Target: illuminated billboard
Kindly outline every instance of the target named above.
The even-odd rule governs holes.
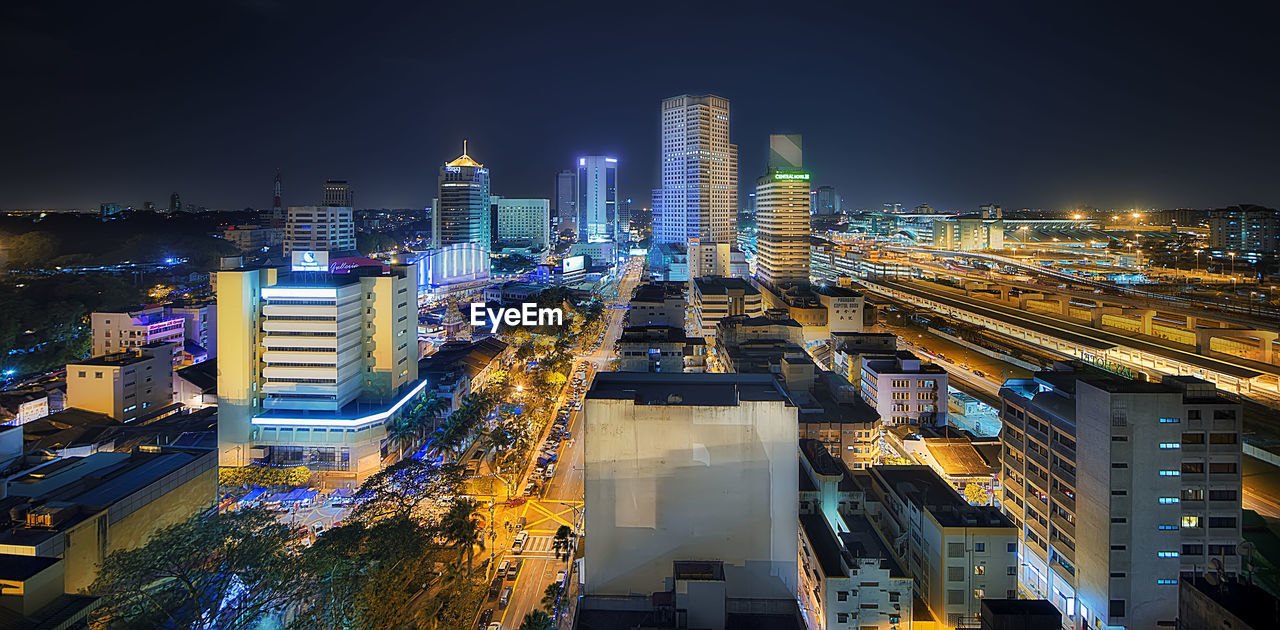
[[[329,252],[325,251],[311,251],[295,251],[291,252],[291,271],[329,271]]]
[[[585,270],[585,256],[581,255],[565,257],[562,262],[562,272],[567,274],[574,272],[579,272]]]

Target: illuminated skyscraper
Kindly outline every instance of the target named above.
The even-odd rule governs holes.
[[[810,174],[802,169],[802,144],[800,135],[772,134],[770,138],[770,160],[767,174],[758,179],[756,188],[757,254],[757,279],[772,287],[790,283],[805,283],[809,282],[810,196]]]
[[[433,246],[438,248],[465,243],[475,243],[487,250],[491,247],[490,181],[489,171],[467,154],[464,140],[464,152],[460,157],[442,166],[438,178],[438,196],[432,207],[432,224]]]
[[[323,205],[331,207],[341,207],[354,208],[354,198],[353,191],[349,183],[345,180],[340,180],[328,179],[324,185],[323,190]]]
[[[661,104],[662,154],[661,172],[662,190],[660,202],[655,198],[654,243],[687,243],[689,239],[697,238],[704,243],[733,243],[738,193],[737,146],[729,142],[729,100],[713,95],[694,96],[682,95],[665,99]]]
[[[617,158],[600,156],[586,156],[578,159],[577,190],[578,233],[580,242],[613,241],[616,232],[617,214]]]

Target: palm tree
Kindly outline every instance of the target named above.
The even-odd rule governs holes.
[[[572,538],[572,531],[570,527],[566,525],[562,525],[558,528],[553,541],[553,550],[556,554],[556,558],[560,560],[560,554],[563,550],[567,556],[571,538]]]
[[[542,607],[550,614],[554,614],[562,591],[561,585],[557,582],[548,585],[544,593],[541,603]]]
[[[474,549],[477,545],[484,550],[483,534],[473,517],[478,511],[479,503],[472,499],[466,498],[456,500],[441,520],[440,526],[441,534],[458,548],[460,565],[465,557],[468,580],[471,578]]]
[[[518,630],[555,630],[554,620],[546,612],[539,610],[534,610],[525,616]]]
[[[412,449],[415,445],[419,438],[417,428],[409,418],[403,418],[394,421],[386,426],[387,442],[396,448],[398,455],[397,459],[402,458],[405,452]]]

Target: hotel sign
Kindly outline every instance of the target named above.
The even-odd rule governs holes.
[[[808,181],[810,178],[810,173],[798,172],[789,173],[785,172],[774,172],[774,180],[799,180]]]

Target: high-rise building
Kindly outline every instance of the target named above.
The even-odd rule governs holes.
[[[463,155],[442,166],[438,178],[438,195],[433,203],[432,246],[437,248],[466,243],[478,244],[487,250],[491,248],[490,181],[489,170],[468,155],[465,140]]]
[[[1060,366],[1058,370],[1037,372],[1032,379],[1007,380],[1000,392],[1003,453],[1001,506],[1019,529],[1021,542],[1020,583],[1027,595],[1049,599],[1075,627],[1173,628],[1178,614],[1179,584],[1217,561],[1226,574],[1239,573],[1241,560],[1234,550],[1241,538],[1241,405],[1219,395],[1213,384],[1188,376],[1165,376],[1162,382],[1133,381],[1097,368]]]
[[[1280,253],[1280,211],[1265,208],[1258,206],[1247,205],[1211,210],[1209,217],[1209,248],[1228,252],[1237,252],[1259,255]]]
[[[361,479],[398,459],[394,447],[388,446],[385,426],[396,421],[423,393],[425,384],[417,374],[416,299],[418,272],[415,265],[394,265],[379,275],[334,274],[319,272],[284,274],[273,268],[218,271],[217,321],[218,367],[218,427],[221,464],[235,467],[258,461],[271,465],[304,466],[342,478]]]
[[[616,240],[621,243],[629,242],[630,238],[632,209],[632,198],[623,198],[618,201]]]
[[[841,213],[841,201],[834,186],[819,186],[814,191],[814,200],[813,213],[820,216],[829,216]]]
[[[327,179],[323,187],[323,200],[322,205],[332,207],[341,207],[354,208],[354,198],[353,191],[349,183],[345,180]]]
[[[282,252],[287,258],[293,252],[350,252],[356,249],[355,227],[352,207],[311,206],[289,206]]]
[[[585,156],[578,159],[577,184],[578,241],[584,242],[614,241],[617,226],[617,158],[602,156]]]
[[[170,195],[170,201],[167,210],[170,213],[174,213],[182,211],[182,205],[179,193],[175,192]]]
[[[772,288],[788,284],[807,284],[809,280],[810,218],[810,174],[802,169],[802,149],[801,136],[797,134],[772,134],[770,138],[770,156],[767,174],[759,178],[756,185],[757,261],[756,278]]]
[[[655,198],[653,241],[657,244],[674,243],[683,245],[695,237],[703,242],[734,243],[738,195],[737,146],[730,143],[730,104],[728,99],[712,95],[681,95],[663,100],[661,105],[662,153],[661,172],[662,184],[661,203]]]
[[[557,234],[566,230],[575,235],[578,233],[576,204],[577,196],[577,175],[575,170],[564,170],[557,173],[553,199],[554,227]]]
[[[496,239],[500,242],[527,242],[533,247],[547,248],[551,242],[550,221],[550,199],[511,199],[494,197],[494,203],[496,210]]]

